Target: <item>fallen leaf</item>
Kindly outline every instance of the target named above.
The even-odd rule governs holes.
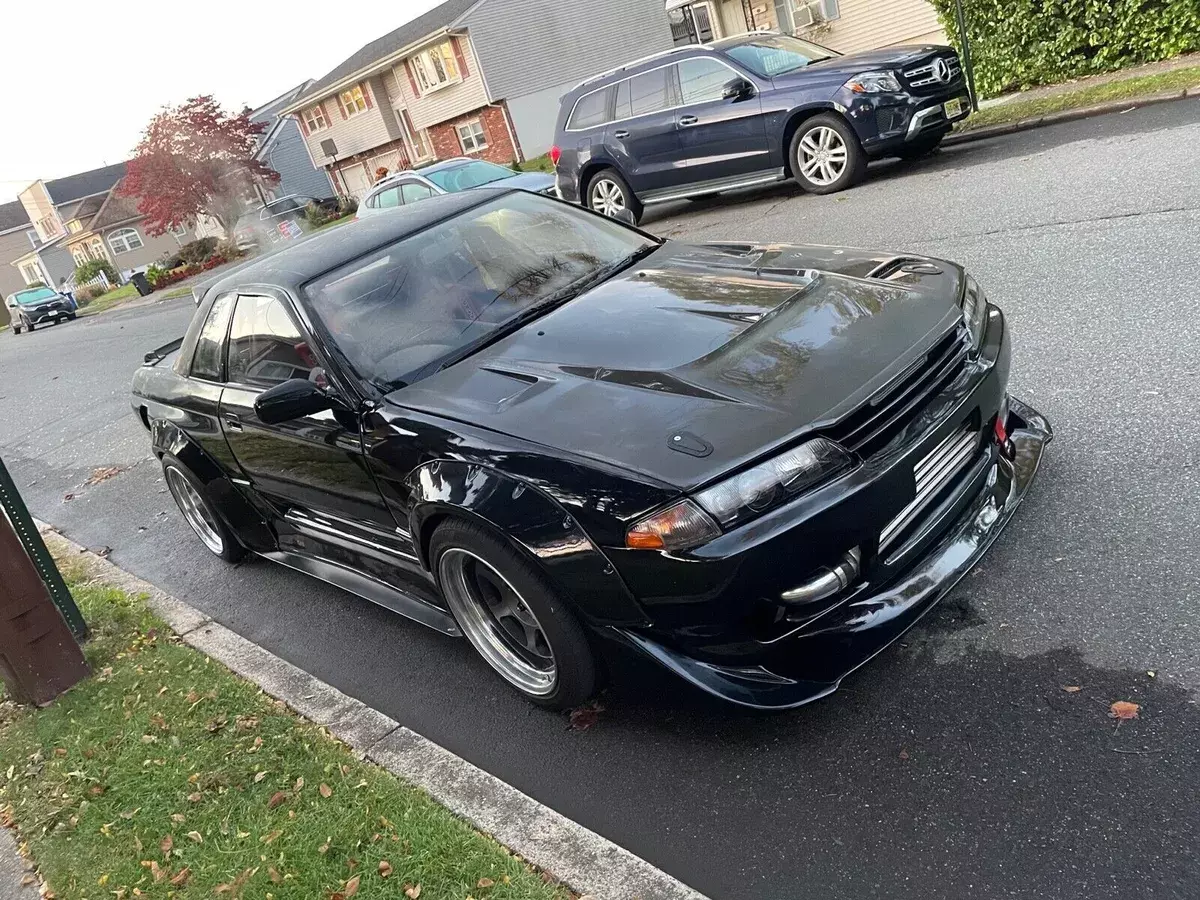
[[[910,757],[906,750],[902,749],[899,754],[899,758],[902,760],[908,760]]]
[[[160,849],[164,856],[169,855],[173,847],[173,837],[170,835],[166,835],[160,843]]]
[[[327,841],[318,847],[318,852],[323,855],[329,851],[330,845]]]
[[[1138,717],[1140,706],[1134,703],[1126,701],[1117,701],[1112,704],[1110,708],[1110,717],[1120,720],[1130,720]]]
[[[203,798],[203,795],[199,792],[195,792],[188,795],[187,799],[191,802],[194,803],[200,802]]]
[[[270,798],[267,805],[269,809],[275,809],[288,800],[288,794],[283,791],[278,791]]]
[[[281,836],[282,831],[277,829],[260,839],[262,843],[269,845],[271,844]]]
[[[265,771],[261,771],[256,773],[253,779],[254,783],[259,783],[265,779],[267,772]]]
[[[212,733],[216,733],[224,729],[227,723],[227,717],[224,715],[219,715],[209,720],[206,724],[206,730]]]
[[[1148,670],[1146,673],[1148,677],[1152,679],[1157,677],[1156,676],[1156,671],[1154,670]]]
[[[409,900],[417,900],[421,893],[421,887],[420,883],[415,885],[406,885],[404,891],[405,895],[411,899]]]
[[[1063,691],[1069,693],[1078,693],[1083,689],[1079,686],[1069,685],[1061,687]]]
[[[345,897],[348,898],[353,897],[358,891],[361,879],[361,876],[355,875],[347,881],[343,891]]]
[[[595,701],[593,701],[571,710],[569,717],[569,727],[573,730],[586,730],[598,722],[599,714],[604,711],[604,706]]]
[[[268,866],[268,873],[270,880],[274,883],[280,883],[283,879],[279,872],[272,866]]]
[[[120,813],[120,818],[127,820],[131,819],[140,811],[140,807],[132,810]]]
[[[325,783],[321,783],[319,787],[319,791],[320,795],[324,798],[328,798],[332,796],[332,791],[330,787]]]
[[[296,781],[293,789],[297,792],[301,791],[303,788],[305,783],[303,777],[299,777]]]
[[[488,888],[492,887],[495,883],[493,879],[486,877],[484,877],[479,879],[477,883],[477,888]]]
[[[378,865],[378,870],[381,877],[386,878],[392,874],[393,870],[392,865],[386,860],[381,860]]]
[[[98,557],[102,559],[107,559],[111,554],[113,548],[105,546],[91,550]]]
[[[26,886],[34,884],[36,880],[35,876],[31,874],[27,874],[22,878],[21,885]]]
[[[170,879],[170,884],[177,887],[182,886],[186,883],[190,875],[190,868],[185,867]]]
[[[172,821],[178,824],[182,823],[186,820],[186,816],[180,813],[176,813],[171,815]]]
[[[93,796],[100,796],[105,792],[106,788],[100,785],[94,785],[89,789],[89,793]]]
[[[63,757],[67,756],[68,752],[65,748],[55,748],[54,755],[58,757]]]
[[[187,833],[187,837],[191,840],[196,843],[203,843],[203,836],[197,831],[192,831]]]
[[[157,861],[150,861],[148,868],[149,868],[152,878],[155,883],[159,883],[166,877],[167,873],[158,865]]]
[[[101,467],[93,470],[90,476],[85,483],[87,486],[94,486],[110,479],[124,471],[118,467]]]

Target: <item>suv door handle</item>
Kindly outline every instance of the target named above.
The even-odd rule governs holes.
[[[224,419],[229,430],[239,432],[244,430],[239,417],[234,414],[226,414]]]
[[[679,118],[679,126],[688,127],[698,124],[698,118],[693,115],[685,115]]]
[[[617,139],[625,139],[629,137],[630,131],[622,129],[614,132],[614,137]]]

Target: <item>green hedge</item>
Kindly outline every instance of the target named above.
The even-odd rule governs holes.
[[[976,84],[980,95],[986,97],[1013,90],[1116,70],[1123,67],[1170,58],[1192,50],[1200,50],[1200,0],[963,0],[975,69]],[[952,41],[958,45],[954,0],[932,0]]]

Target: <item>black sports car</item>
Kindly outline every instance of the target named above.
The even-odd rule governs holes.
[[[560,708],[577,704],[596,691],[603,669],[633,655],[650,658],[708,693],[757,709],[789,708],[822,696],[916,622],[979,559],[1024,497],[1052,431],[1043,417],[1006,394],[1011,349],[1003,315],[958,265],[938,260],[827,247],[666,242],[566,203],[522,191],[485,188],[427,199],[402,215],[359,220],[242,268],[208,288],[185,338],[150,355],[134,379],[133,400],[185,519],[211,551],[230,561],[250,551],[326,580],[450,635],[464,635],[502,677],[536,703]]]

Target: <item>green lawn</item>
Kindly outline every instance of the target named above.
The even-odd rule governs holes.
[[[14,823],[45,880],[59,898],[272,898],[276,900],[327,900],[354,895],[381,900],[421,897],[427,900],[565,900],[569,895],[414,788],[372,765],[358,761],[345,747],[205,656],[183,645],[139,601],[117,591],[82,582],[68,570],[68,581],[94,634],[85,651],[96,674],[42,711],[0,703],[0,817]]]
[[[528,160],[521,164],[521,171],[538,171],[542,172],[553,173],[555,169],[549,158],[548,153]]]
[[[328,228],[354,220],[355,214],[351,213],[340,218],[329,221],[313,229],[310,233],[315,233]]]
[[[94,299],[85,306],[81,306],[78,311],[78,315],[82,317],[96,315],[121,304],[128,300],[139,296],[136,288],[131,282],[105,293]]]
[[[1054,95],[1033,99],[1023,100],[1018,97],[999,105],[985,108],[972,116],[964,123],[963,130],[1008,123],[1064,111],[1124,100],[1132,100],[1200,86],[1200,66],[1196,66],[1150,75],[1098,84]]]

